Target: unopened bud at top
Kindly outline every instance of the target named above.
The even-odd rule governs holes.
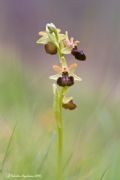
[[[48,23],[46,26],[46,31],[51,33],[56,32],[56,26],[52,23]]]

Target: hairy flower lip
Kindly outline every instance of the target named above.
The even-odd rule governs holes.
[[[75,58],[76,59],[81,61],[85,61],[86,60],[86,56],[83,51],[84,50],[78,50],[76,46],[75,48],[72,49],[71,53]]]
[[[46,53],[51,54],[52,55],[57,54],[57,47],[51,42],[47,42],[49,43],[45,44],[45,47],[44,45]]]
[[[78,106],[72,101],[74,100],[71,100],[67,103],[63,103],[62,106],[64,109],[73,110]]]
[[[74,77],[73,76],[69,76],[69,73],[67,72],[63,72],[62,75],[62,77],[60,77],[57,79],[57,83],[58,85],[63,87],[68,86],[72,86],[74,83]]]

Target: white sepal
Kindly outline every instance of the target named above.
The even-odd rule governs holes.
[[[49,79],[56,80],[60,77],[60,74],[56,74],[56,75],[49,76]]]
[[[68,103],[72,100],[73,100],[73,97],[68,97],[64,96],[63,99],[63,104],[67,104]]]
[[[82,81],[82,78],[81,78],[75,74],[72,74],[72,76],[73,76],[75,81]]]

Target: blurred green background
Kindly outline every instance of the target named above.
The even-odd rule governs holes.
[[[43,48],[35,43],[38,38],[38,32],[45,29],[46,23],[52,22],[64,32],[68,30],[70,35],[80,40],[80,48],[83,49],[87,56],[87,62],[80,62],[76,73],[83,78],[83,82],[75,84],[70,90],[69,94],[73,96],[78,108],[74,111],[63,111],[64,121],[64,180],[120,180],[120,100],[120,82],[119,78],[120,74],[120,52],[119,54],[120,40],[119,36],[120,28],[120,0],[104,0],[99,1],[77,0],[62,1],[54,0],[27,0],[23,1],[13,0],[0,0],[0,167],[1,171],[0,176],[1,180],[8,179],[8,174],[31,175],[40,174],[41,178],[34,177],[34,179],[56,180],[57,164],[57,141],[56,126],[52,110],[53,97],[52,90],[52,81],[47,78],[54,73],[51,65],[58,64],[58,60],[57,56],[51,56],[46,54]],[[69,63],[75,62],[72,56],[67,56]],[[23,178],[11,177],[9,179],[25,179]]]

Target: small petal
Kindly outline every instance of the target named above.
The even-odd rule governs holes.
[[[74,43],[75,46],[78,46],[80,43],[80,41],[76,40]]]
[[[77,64],[75,63],[74,63],[69,66],[69,70],[71,73],[75,73],[74,72],[77,66]]]
[[[80,41],[74,41],[74,38],[72,36],[69,40],[68,33],[66,30],[66,38],[63,43],[64,43],[64,46],[67,47],[71,48],[71,50],[80,43],[78,42]]]
[[[62,68],[61,67],[57,65],[53,65],[53,69],[58,73],[61,73],[62,72]]]
[[[74,43],[74,38],[72,36],[70,39],[71,44],[72,43]]]

